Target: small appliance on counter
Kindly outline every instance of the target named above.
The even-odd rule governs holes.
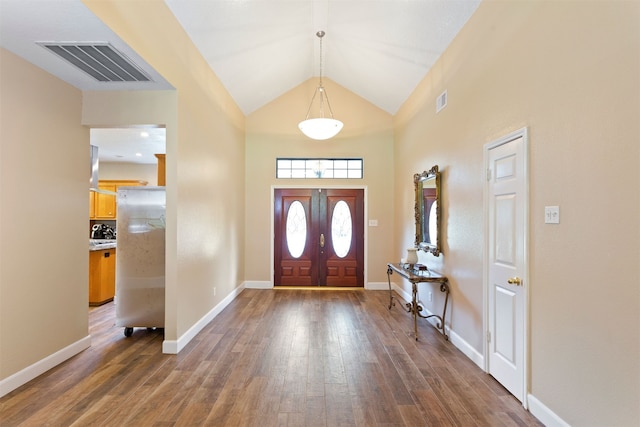
[[[93,224],[91,234],[91,239],[116,239],[116,233],[113,228],[109,225],[105,224]]]

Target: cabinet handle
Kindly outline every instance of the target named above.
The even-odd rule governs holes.
[[[110,252],[105,252],[104,255],[105,259],[106,258],[110,257]]]

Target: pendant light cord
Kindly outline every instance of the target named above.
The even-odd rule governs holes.
[[[323,38],[325,34],[325,32],[321,30],[316,33],[320,40],[320,64],[319,87],[323,87],[322,83],[323,69]]]
[[[320,114],[321,118],[324,118],[324,103],[326,98],[327,106],[329,110],[329,114],[331,119],[333,119],[333,113],[330,104],[328,96],[325,90],[324,90],[322,78],[323,74],[323,38],[325,35],[325,31],[321,30],[316,33],[316,35],[320,40],[320,67],[319,84],[318,88],[314,92],[309,108],[307,112],[305,120],[308,119],[317,93],[320,92]]]

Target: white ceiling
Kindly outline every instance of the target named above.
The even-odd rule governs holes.
[[[91,138],[91,144],[98,147],[98,155],[100,162],[120,162],[146,164],[157,164],[157,159],[154,154],[166,154],[166,129],[155,127],[138,127],[134,128],[93,128],[90,130]]]
[[[244,113],[248,114],[319,73],[319,42],[315,34],[319,29],[326,32],[323,42],[324,60],[323,75],[391,114],[395,113],[477,8],[481,0],[247,0],[240,1],[224,0],[197,1],[192,0],[164,0]]]
[[[319,29],[327,32],[323,40],[323,75],[389,113],[394,115],[476,9],[481,0],[168,0],[164,0],[243,112],[249,114],[310,78],[319,76],[319,42],[315,34]],[[154,90],[171,89],[171,85],[83,5],[80,0],[0,0],[0,45],[65,81],[82,90]],[[109,42],[150,75],[154,82],[118,83],[100,83],[35,43],[39,41]],[[106,155],[108,142],[103,140],[100,152]],[[140,162],[134,158],[125,161]]]
[[[78,0],[0,0],[0,46],[12,52],[74,86],[82,90],[160,90],[173,88],[164,79],[112,31],[105,25]],[[150,75],[153,81],[132,83],[122,82],[99,82],[61,59],[35,42],[109,42]]]

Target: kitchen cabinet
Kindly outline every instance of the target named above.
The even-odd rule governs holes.
[[[157,186],[166,186],[166,154],[155,154],[157,161]]]
[[[116,196],[109,194],[95,193],[95,219],[116,219]],[[112,183],[107,183],[99,182],[99,189],[116,193],[117,189],[117,185]]]
[[[90,191],[89,194],[90,199],[89,202],[90,219],[95,219],[95,212],[96,194],[94,191]]]
[[[106,194],[94,192],[90,192],[90,219],[95,220],[112,220],[117,219],[117,211],[116,196],[111,194]],[[135,180],[100,180],[98,184],[99,189],[116,193],[119,187],[128,186],[136,186],[147,185],[147,181]]]
[[[89,268],[89,306],[96,306],[104,304],[113,300],[115,293],[115,279],[116,257],[116,248],[111,249],[89,251]]]

